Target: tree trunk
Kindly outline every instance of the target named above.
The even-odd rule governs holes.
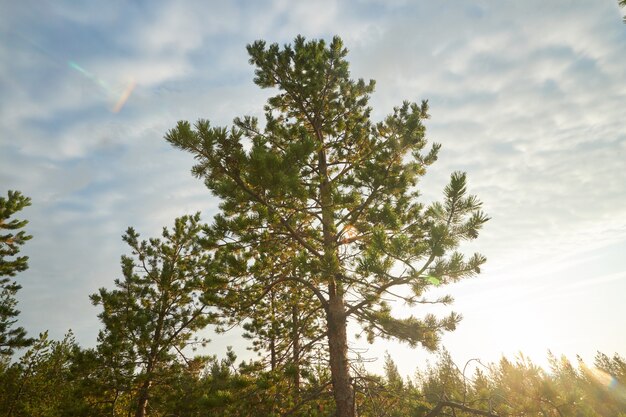
[[[294,384],[295,392],[298,393],[300,389],[300,337],[298,325],[298,313],[297,298],[292,306],[292,342],[294,374]]]
[[[327,315],[329,349],[331,374],[337,417],[354,417],[354,395],[351,384],[349,372],[347,334],[347,324],[343,300],[339,297],[335,296],[329,300],[329,307]]]
[[[151,380],[147,379],[142,385],[139,392],[138,402],[135,417],[146,417],[146,412],[148,401],[149,391],[151,384]]]
[[[326,312],[327,319],[329,350],[329,356],[334,397],[336,405],[336,417],[355,417],[353,400],[354,396],[351,384],[349,371],[347,335],[347,319],[344,302],[344,294],[336,243],[337,233],[334,216],[332,185],[329,180],[328,167],[325,150],[323,146],[318,153],[320,181],[319,192],[322,215],[323,245],[324,250],[323,269],[324,278],[328,284],[328,308]],[[316,128],[317,136],[323,145],[323,134]]]
[[[270,317],[271,321],[270,336],[270,356],[271,372],[275,371],[277,366],[276,343],[277,326],[275,314],[275,297],[273,289],[269,291],[271,296],[270,301]]]

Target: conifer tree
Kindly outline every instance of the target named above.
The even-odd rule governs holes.
[[[162,238],[139,242],[139,235],[130,227],[123,238],[133,250],[134,258],[122,256],[123,279],[115,279],[115,290],[101,289],[90,297],[94,305],[102,305],[103,309],[99,316],[105,327],[99,334],[99,350],[120,361],[119,369],[141,369],[133,381],[137,388],[135,417],[145,417],[151,388],[176,360],[185,360],[184,349],[192,343],[205,343],[205,340],[193,340],[194,332],[204,328],[215,319],[215,314],[210,311],[210,304],[219,291],[219,286],[210,272],[210,256],[199,247],[197,236],[201,228],[199,224],[200,215],[177,218],[173,230],[163,229]]]
[[[300,385],[301,367],[306,367],[310,362],[315,352],[314,348],[323,342],[323,321],[321,317],[322,311],[313,300],[300,293],[298,288],[294,286],[270,290],[267,298],[257,302],[249,313],[250,319],[243,324],[245,338],[253,340],[253,350],[265,356],[265,361],[271,370],[285,372],[292,377],[293,386],[297,390]]]
[[[427,101],[420,104],[405,102],[378,124],[370,120],[369,96],[374,90],[374,81],[351,80],[343,42],[336,36],[328,46],[323,40],[306,41],[299,35],[291,46],[268,45],[262,40],[248,46],[250,61],[256,68],[254,82],[262,88],[275,88],[280,91],[266,102],[264,127],[253,117],[235,118],[232,128],[214,127],[206,120],[199,120],[194,126],[183,120],[165,136],[172,145],[194,154],[198,164],[192,170],[222,202],[209,236],[225,274],[230,277],[230,287],[241,293],[252,291],[258,299],[267,296],[271,288],[292,284],[313,299],[323,311],[333,389],[338,417],[354,416],[354,400],[348,355],[347,322],[356,319],[371,340],[377,336],[394,338],[435,350],[442,331],[453,330],[461,318],[455,313],[440,319],[429,313],[400,319],[393,316],[388,299],[397,299],[412,303],[424,302],[423,292],[433,285],[446,284],[477,273],[485,258],[477,253],[468,259],[455,250],[461,241],[474,239],[488,218],[482,213],[480,200],[467,193],[465,173],[453,172],[442,202],[425,206],[418,201],[417,183],[437,157],[438,143],[428,149],[423,122],[428,116]],[[254,265],[269,248],[294,254],[291,261],[300,273],[275,277],[254,275]],[[449,296],[435,301],[449,303]]]
[[[229,315],[234,318],[243,317],[248,319],[243,325],[245,336],[253,341],[253,349],[261,354],[265,354],[270,370],[284,372],[291,376],[292,385],[296,392],[300,386],[301,367],[306,367],[311,361],[316,347],[324,341],[323,311],[317,302],[301,291],[298,285],[288,278],[307,273],[299,270],[293,259],[296,255],[291,251],[278,252],[274,250],[257,258],[250,271],[256,278],[257,284],[287,278],[283,286],[271,286],[266,297],[258,298],[258,294],[264,290],[260,287],[255,291],[238,292],[234,294],[240,302],[230,304]],[[248,298],[246,302],[241,301]]]
[[[15,297],[21,286],[10,278],[28,268],[28,256],[17,256],[22,245],[33,237],[20,230],[29,222],[25,220],[11,219],[13,215],[31,204],[30,198],[24,196],[18,191],[8,191],[7,198],[0,197],[0,355],[11,355],[16,348],[26,347],[32,343],[32,339],[27,338],[25,329],[21,327],[13,327],[20,312],[16,309],[17,301]]]
[[[82,415],[79,411],[82,407],[82,398],[75,396],[75,375],[72,375],[71,366],[75,352],[79,349],[70,330],[61,341],[49,340],[47,331],[40,334],[38,338],[33,341],[32,345],[17,362],[11,366],[12,378],[7,381],[0,381],[5,383],[4,399],[0,394],[0,414],[13,417],[30,416],[49,417],[63,415]]]

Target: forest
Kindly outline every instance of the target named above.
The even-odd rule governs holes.
[[[167,143],[195,157],[192,172],[221,204],[211,223],[203,223],[200,213],[179,217],[158,236],[144,239],[130,226],[123,237],[129,252],[121,257],[121,275],[90,297],[102,325],[95,348],[81,348],[70,331],[62,340],[51,340],[46,332],[33,338],[19,324],[16,295],[20,288],[17,276],[28,267],[28,258],[18,254],[31,237],[20,211],[32,202],[16,190],[0,198],[0,414],[12,416],[381,416],[626,416],[626,360],[598,352],[593,364],[551,356],[546,370],[522,355],[485,364],[479,358],[457,365],[441,343],[443,333],[456,330],[462,316],[454,312],[442,317],[431,312],[431,305],[451,305],[451,296],[429,298],[429,290],[478,275],[487,259],[479,253],[467,254],[462,245],[478,238],[481,227],[490,220],[477,196],[471,194],[465,172],[451,172],[440,202],[422,202],[419,181],[437,160],[441,144],[428,142],[424,122],[429,116],[428,102],[403,102],[381,121],[372,121],[369,99],[376,82],[351,79],[346,50],[341,39],[309,41],[299,35],[291,44],[281,46],[258,41],[248,45],[249,63],[255,67],[255,84],[275,92],[263,109],[264,121],[248,116],[235,118],[231,127],[214,126],[207,120],[181,121],[164,135]],[[384,375],[372,374],[350,347],[351,326],[357,326],[366,340],[392,339],[439,354],[434,364],[397,364],[389,355],[384,360]],[[223,332],[240,327],[258,355],[257,360],[239,361],[231,348],[219,355],[198,354],[210,341],[201,337],[205,328]],[[411,306],[416,315],[398,317],[392,308],[399,302]],[[411,378],[402,377],[397,366],[419,368]]]

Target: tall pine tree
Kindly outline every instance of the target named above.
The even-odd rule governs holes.
[[[283,46],[258,41],[248,46],[251,64],[256,67],[254,82],[262,88],[278,88],[278,94],[267,100],[264,127],[254,117],[235,118],[232,128],[212,127],[208,121],[200,120],[193,126],[183,120],[165,136],[172,145],[192,153],[198,162],[192,173],[203,179],[212,193],[222,200],[221,209],[209,234],[231,280],[231,287],[241,292],[252,291],[259,297],[269,296],[271,288],[292,284],[315,300],[324,313],[333,391],[338,417],[354,416],[354,400],[348,355],[347,322],[354,318],[370,337],[392,337],[435,350],[442,331],[453,330],[461,317],[454,313],[440,319],[429,313],[419,317],[397,318],[392,315],[389,299],[401,299],[413,304],[423,301],[422,294],[432,285],[446,284],[477,273],[485,258],[477,253],[468,259],[455,250],[461,241],[474,239],[488,218],[480,211],[481,202],[467,193],[465,173],[454,172],[444,191],[444,201],[426,206],[419,202],[418,181],[437,158],[438,144],[426,150],[424,119],[428,118],[428,105],[405,102],[379,123],[370,121],[369,95],[374,91],[374,81],[350,80],[346,50],[338,36],[328,45],[323,41],[308,41],[298,36],[292,45]],[[292,254],[299,273],[276,277],[254,275],[254,266],[269,246]],[[438,300],[447,304],[449,297]]]

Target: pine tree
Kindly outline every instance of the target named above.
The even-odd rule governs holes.
[[[12,378],[7,381],[0,381],[5,383],[5,397],[0,399],[0,411],[2,415],[19,417],[24,416],[39,416],[43,417],[65,415],[80,415],[78,411],[82,408],[82,398],[75,395],[75,375],[72,375],[71,366],[75,352],[79,349],[70,330],[61,341],[49,340],[47,331],[41,334],[19,360],[11,366]]]
[[[133,250],[134,258],[122,256],[123,279],[115,279],[116,290],[101,289],[90,297],[94,305],[102,305],[103,309],[99,316],[105,327],[99,336],[99,350],[109,357],[121,361],[115,366],[122,370],[139,368],[140,372],[135,376],[133,381],[137,388],[135,416],[141,417],[145,416],[151,388],[168,371],[168,367],[177,360],[186,360],[184,349],[194,343],[205,343],[206,341],[193,339],[194,332],[204,328],[215,319],[215,314],[210,311],[210,305],[219,290],[219,284],[210,272],[210,257],[200,249],[197,237],[200,230],[200,215],[177,218],[173,230],[163,229],[162,239],[152,239],[139,242],[139,235],[130,227],[123,238]]]
[[[374,90],[374,81],[350,80],[346,50],[338,36],[329,44],[297,37],[293,45],[280,46],[259,41],[247,46],[251,64],[256,67],[254,82],[262,88],[277,88],[280,92],[266,102],[264,128],[252,117],[235,118],[232,128],[212,127],[208,121],[200,120],[193,126],[183,120],[165,136],[172,145],[192,153],[198,162],[193,171],[222,202],[212,230],[213,250],[222,250],[221,261],[234,289],[240,292],[253,291],[258,297],[267,296],[271,288],[293,284],[317,302],[325,317],[329,359],[338,417],[354,416],[354,396],[349,372],[347,324],[352,318],[362,325],[370,340],[376,337],[392,337],[435,350],[442,331],[453,330],[461,318],[455,313],[440,319],[431,314],[400,319],[393,317],[389,298],[414,303],[424,302],[422,295],[431,285],[446,284],[477,273],[485,258],[477,253],[468,259],[455,250],[461,241],[474,239],[488,218],[481,212],[479,199],[467,194],[465,173],[454,172],[444,192],[444,201],[426,207],[418,201],[417,183],[437,157],[439,144],[426,149],[424,120],[428,117],[428,105],[405,102],[379,124],[370,120],[369,96]],[[293,255],[292,261],[302,273],[273,278],[253,275],[254,265],[269,246]],[[450,303],[449,296],[436,301]]]
[[[20,230],[29,222],[25,220],[11,219],[12,215],[31,204],[30,198],[23,196],[19,191],[8,191],[8,198],[0,197],[0,236],[0,355],[11,355],[15,349],[28,346],[32,343],[32,339],[27,338],[25,329],[21,327],[13,327],[20,312],[16,308],[17,302],[16,295],[21,286],[10,278],[28,268],[28,256],[17,256],[22,245],[33,237]]]
[[[240,303],[231,303],[237,310],[244,306],[243,311],[231,312],[232,317],[240,317],[242,312],[247,320],[243,325],[245,336],[253,341],[253,349],[261,354],[265,352],[270,370],[284,372],[291,376],[293,389],[298,392],[300,385],[301,367],[306,367],[311,361],[317,347],[324,340],[323,312],[318,303],[306,294],[299,291],[299,286],[292,282],[288,277],[306,274],[293,263],[294,252],[273,252],[257,258],[251,269],[251,273],[257,278],[257,283],[271,282],[278,279],[287,278],[284,285],[270,287],[267,296],[259,299],[256,295],[263,290],[239,292],[234,295],[240,299]],[[242,303],[242,298],[247,296],[257,297]]]
[[[396,364],[391,357],[386,351],[384,361],[384,371],[386,383],[389,386],[397,390],[401,390],[404,384],[402,377],[399,372]]]

